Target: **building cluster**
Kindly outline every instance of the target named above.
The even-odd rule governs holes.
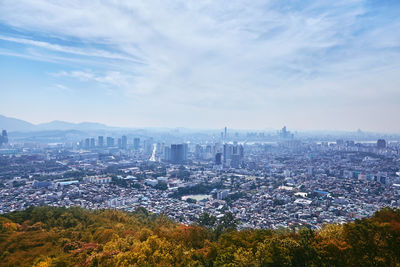
[[[189,224],[195,222],[199,215],[206,212],[219,218],[229,210],[241,221],[240,227],[261,228],[294,227],[306,225],[317,228],[326,223],[341,223],[370,215],[384,207],[400,207],[400,143],[381,139],[374,142],[357,142],[341,139],[330,142],[323,142],[293,139],[285,127],[281,132],[282,140],[275,142],[236,142],[229,139],[225,129],[220,139],[200,143],[188,142],[167,143],[146,137],[143,142],[138,138],[120,137],[117,146],[111,137],[88,138],[73,146],[61,145],[56,147],[47,145],[29,146],[10,143],[8,151],[0,150],[0,213],[24,209],[32,205],[79,206],[90,209],[114,208],[130,211],[142,206],[152,212],[165,214],[178,221]]]

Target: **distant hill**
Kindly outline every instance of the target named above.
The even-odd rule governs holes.
[[[53,121],[48,123],[44,123],[37,125],[37,129],[40,130],[79,130],[83,131],[98,130],[112,128],[108,126],[103,124],[97,123],[88,122],[76,123],[72,123],[61,121]]]
[[[37,126],[33,124],[19,119],[6,117],[2,115],[0,115],[0,129],[5,129],[10,132],[11,131],[34,131],[36,127]]]
[[[0,114],[0,129],[5,129],[10,132],[21,132],[44,131],[56,131],[77,130],[81,131],[104,130],[108,130],[114,128],[100,123],[85,122],[79,123],[73,123],[61,121],[54,121],[46,123],[38,124],[36,125],[23,120],[7,117]]]

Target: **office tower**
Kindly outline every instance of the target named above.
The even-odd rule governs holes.
[[[222,163],[222,153],[220,152],[218,153],[216,153],[215,158],[215,164],[217,165],[221,165]]]
[[[240,155],[238,154],[233,154],[231,157],[231,162],[230,164],[232,168],[237,168],[235,169],[239,168],[240,164]]]
[[[127,149],[127,138],[124,134],[124,136],[122,136],[121,141],[121,148],[123,149]]]
[[[377,147],[381,149],[384,148],[386,148],[386,140],[382,139],[378,139],[380,140],[377,140]]]
[[[2,142],[4,143],[8,143],[8,135],[6,130],[3,130],[2,133]]]
[[[134,148],[134,150],[139,150],[140,146],[140,138],[134,138],[133,144]]]
[[[285,138],[287,134],[287,131],[286,126],[283,126],[282,130],[281,131],[283,137]]]
[[[122,148],[122,139],[120,138],[119,137],[117,143],[118,141],[118,148]]]
[[[98,136],[98,147],[101,148],[104,146],[104,137],[102,136]]]
[[[201,145],[197,144],[195,148],[195,156],[197,159],[201,159],[203,155],[203,147]]]
[[[181,164],[187,161],[188,144],[172,144],[171,147],[171,163],[176,164]]]
[[[165,146],[164,149],[164,153],[163,157],[164,161],[170,161],[171,159],[171,148],[167,146]]]
[[[3,129],[2,134],[0,137],[0,147],[3,143],[4,144],[8,143],[8,137],[7,132],[8,131],[4,130]]]
[[[227,137],[227,128],[225,125],[224,132],[224,139],[228,138]]]
[[[238,154],[238,148],[236,144],[234,144],[233,149],[233,154]]]
[[[244,149],[243,145],[239,145],[239,153],[240,159],[243,159],[244,157]]]
[[[95,148],[95,138],[90,138],[90,148]]]
[[[233,146],[230,144],[224,144],[223,149],[223,155],[224,157],[223,162],[226,163],[229,158],[230,160],[233,153]]]
[[[153,146],[154,140],[153,138],[150,138],[144,141],[144,152],[147,154],[152,154],[153,150]]]
[[[107,147],[113,147],[114,145],[114,138],[110,137],[107,137],[107,142],[106,140],[107,144]]]
[[[90,148],[90,140],[91,139],[87,138],[86,137],[85,142],[84,148],[86,149]]]

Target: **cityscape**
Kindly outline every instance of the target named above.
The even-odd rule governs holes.
[[[0,0],[0,267],[293,267],[400,267],[400,0],[337,0],[333,1],[225,0],[90,0]]]
[[[318,141],[310,137],[299,137],[285,127],[275,132],[236,132],[224,127],[221,132],[193,134],[188,137],[158,134],[157,139],[152,137],[135,137],[131,134],[122,135],[87,137],[75,142],[55,143],[13,142],[13,137],[3,129],[1,143],[1,185],[0,212],[5,213],[43,205],[66,207],[78,206],[87,209],[117,209],[131,212],[140,206],[155,214],[163,214],[186,225],[194,224],[201,214],[207,213],[220,219],[226,212],[231,212],[240,221],[239,228],[271,228],[308,226],[317,229],[328,223],[343,223],[370,216],[375,212],[385,207],[399,208],[400,202],[400,144],[394,135],[390,140],[378,139],[358,131],[352,137],[358,139],[340,138],[334,140]],[[174,139],[185,140],[179,143],[170,142]]]

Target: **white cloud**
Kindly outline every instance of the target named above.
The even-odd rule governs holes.
[[[134,99],[140,98],[143,108],[166,103],[182,108],[203,110],[230,111],[237,109],[279,113],[281,105],[295,113],[296,108],[303,108],[305,113],[316,113],[312,105],[306,106],[293,100],[297,99],[307,103],[325,101],[330,105],[339,107],[343,96],[355,98],[367,91],[370,97],[363,99],[369,103],[373,97],[380,99],[380,92],[376,87],[385,87],[386,95],[398,96],[395,84],[399,84],[399,79],[387,72],[398,74],[400,69],[399,35],[394,34],[400,23],[399,19],[386,23],[370,23],[383,18],[372,14],[364,0],[304,3],[299,0],[297,7],[281,1],[82,1],[75,0],[61,2],[48,0],[25,1],[4,1],[0,2],[0,21],[18,29],[37,33],[29,38],[1,35],[0,40],[91,58],[93,71],[79,70],[78,65],[71,71],[58,74],[83,81],[93,81],[106,86],[119,88]],[[56,44],[44,40],[49,35],[52,39],[77,40],[81,47]],[[117,60],[119,63],[96,70],[97,57],[109,60]],[[160,117],[178,113],[178,108],[169,108],[170,112],[160,112]],[[376,77],[376,73],[382,76],[376,83],[364,83],[371,76]],[[357,102],[353,107],[354,113],[362,108]],[[190,121],[188,113],[181,121]],[[282,120],[289,120],[291,115],[285,115]]]

